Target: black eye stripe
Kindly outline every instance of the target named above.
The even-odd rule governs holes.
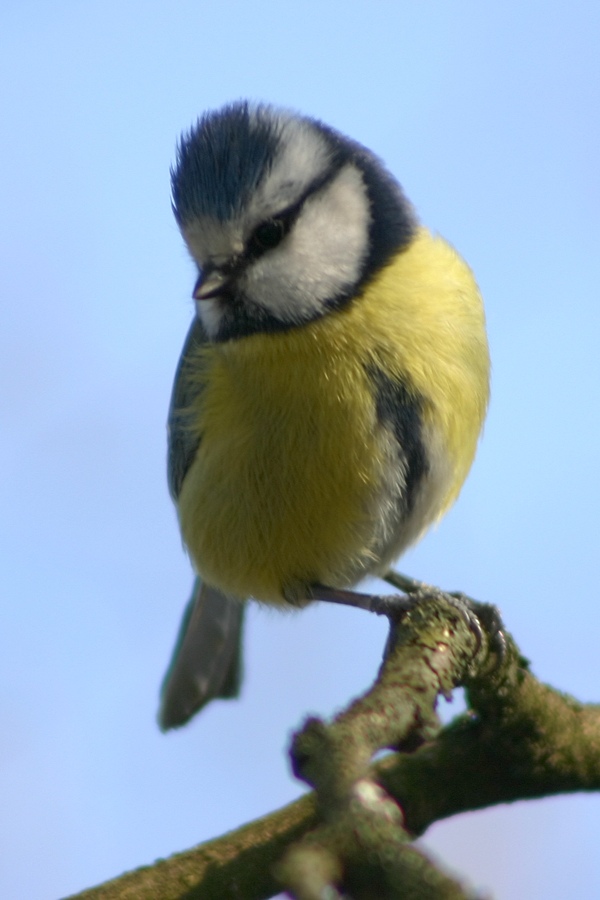
[[[289,207],[257,225],[247,243],[247,249],[244,255],[246,259],[255,259],[279,245],[291,229],[305,202],[310,196],[317,193],[333,180],[339,174],[340,168],[334,167],[313,180],[299,198]]]

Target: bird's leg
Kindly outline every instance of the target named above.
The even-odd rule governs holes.
[[[358,608],[380,615],[384,615],[390,619],[398,619],[414,605],[414,601],[403,595],[377,595],[365,594],[349,590],[333,588],[320,584],[316,584],[312,587],[311,598],[314,599]]]
[[[386,595],[372,595],[315,584],[312,589],[312,599],[346,605],[387,616],[393,633],[395,624],[411,609],[419,602],[419,597],[428,594],[442,595],[460,614],[476,638],[478,649],[483,645],[483,626],[487,632],[491,647],[502,661],[506,652],[506,641],[503,624],[498,609],[491,605],[477,602],[462,592],[446,592],[390,569],[383,577],[386,582],[401,590],[404,594]]]

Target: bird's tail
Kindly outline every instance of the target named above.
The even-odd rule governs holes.
[[[232,698],[238,696],[242,677],[241,642],[245,603],[203,583],[198,576],[195,581],[190,599],[184,613],[170,663],[161,687],[158,723],[162,731],[182,726],[210,700],[218,698]]]

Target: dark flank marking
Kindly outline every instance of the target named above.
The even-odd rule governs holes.
[[[422,438],[422,400],[401,381],[390,378],[375,363],[367,366],[367,373],[376,387],[376,410],[378,421],[394,430],[400,457],[406,468],[405,481],[405,507],[407,513],[412,510],[420,484],[429,467],[426,453]]]

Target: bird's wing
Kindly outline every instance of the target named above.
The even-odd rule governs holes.
[[[196,579],[190,600],[185,610],[169,667],[162,684],[158,722],[163,731],[183,725],[210,700],[218,698],[232,698],[238,695],[242,676],[241,641],[245,604]]]
[[[195,316],[186,337],[175,375],[168,417],[168,484],[172,498],[176,501],[179,495],[184,478],[194,458],[201,439],[189,426],[190,407],[202,389],[201,383],[191,377],[191,360],[199,347],[207,342],[207,337],[198,318]]]
[[[204,705],[211,699],[238,696],[241,677],[241,638],[244,604],[201,582],[200,578],[196,578],[190,599],[184,613],[170,663],[161,688],[161,700],[158,719],[160,727],[164,730],[183,725]],[[171,495],[176,502],[186,475],[195,457],[201,438],[190,426],[191,406],[202,390],[202,384],[193,375],[191,362],[199,347],[206,343],[207,337],[199,320],[195,317],[186,337],[174,380],[168,419],[168,482]]]

